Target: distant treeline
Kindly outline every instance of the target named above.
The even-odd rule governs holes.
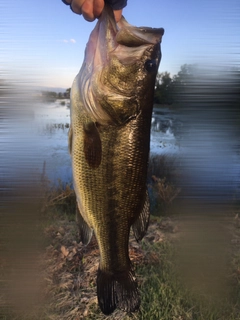
[[[162,72],[157,74],[155,86],[154,103],[160,107],[168,105],[183,112],[185,110],[198,110],[205,111],[213,109],[221,110],[225,110],[233,115],[236,124],[238,124],[240,129],[240,68],[205,68],[201,66],[186,64],[182,66],[177,74],[172,76],[169,72]],[[53,102],[57,99],[70,99],[71,88],[67,88],[65,92],[42,91],[38,98],[45,102]],[[12,94],[11,86],[4,79],[0,79],[0,96],[5,97]]]
[[[171,105],[183,107],[183,108],[191,106],[193,107],[199,105],[211,107],[225,107],[229,106],[236,108],[240,102],[240,69],[230,69],[204,68],[201,66],[184,64],[186,65],[181,66],[180,70],[177,75],[171,76],[169,72],[158,73],[156,80],[154,102],[161,105]]]
[[[67,88],[65,92],[61,92],[47,91],[42,91],[41,94],[41,99],[45,102],[53,102],[57,100],[58,99],[70,99],[70,96],[71,88]]]
[[[196,115],[199,113],[207,115],[214,111],[218,121],[229,120],[229,125],[234,127],[240,130],[240,68],[223,68],[221,69],[216,67],[206,68],[202,66],[184,64],[181,68],[177,75],[172,76],[167,72],[159,73],[156,80],[154,101],[159,107],[167,105],[172,108],[187,114]]]
[[[226,68],[222,70],[214,68],[205,69],[201,66],[186,64],[182,66],[177,74],[172,76],[169,72],[162,72],[157,74],[155,86],[154,103],[160,106],[159,107],[168,105],[179,109],[202,107],[210,108],[215,107],[240,109],[240,69],[228,69]],[[56,100],[57,99],[69,99],[70,97],[71,88],[69,88],[64,92],[42,91],[42,99],[47,102]]]

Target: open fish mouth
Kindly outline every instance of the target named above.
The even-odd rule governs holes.
[[[130,104],[136,95],[136,86],[137,78],[130,82],[126,77],[126,68],[128,68],[132,74],[136,73],[135,70],[141,63],[141,59],[146,49],[149,45],[158,46],[164,33],[164,28],[137,27],[130,25],[123,16],[117,25],[115,20],[112,9],[106,5],[103,12],[90,36],[89,41],[85,50],[85,59],[82,68],[80,93],[83,99],[86,110],[98,123],[105,124],[113,124],[114,122],[110,115],[104,110],[99,102],[103,96],[107,96],[109,100],[121,101],[128,100]],[[151,61],[146,62],[146,67],[157,72],[161,57],[160,56]],[[111,65],[117,61],[119,65]],[[121,74],[122,73],[126,79],[122,79]],[[130,70],[133,65],[135,66],[134,70]],[[112,66],[112,70],[109,70],[110,66]],[[114,76],[117,72],[119,76]],[[116,81],[111,81],[114,77]],[[111,80],[109,75],[112,75]]]

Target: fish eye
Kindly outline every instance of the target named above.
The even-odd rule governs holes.
[[[156,72],[158,67],[157,65],[157,61],[155,60],[146,60],[145,65],[144,64],[145,69],[149,72]]]

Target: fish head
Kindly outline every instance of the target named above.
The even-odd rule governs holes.
[[[84,101],[84,107],[93,120],[101,124],[113,124],[122,125],[137,115],[146,104],[140,103],[148,98],[150,105],[153,100],[155,81],[161,58],[160,42],[165,29],[161,28],[137,27],[130,25],[123,16],[117,24],[115,20],[112,9],[106,4],[104,10],[96,26],[91,34],[86,48],[84,64],[80,73],[80,79],[82,87],[81,94]]]

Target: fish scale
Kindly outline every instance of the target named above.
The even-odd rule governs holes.
[[[146,185],[150,138],[150,131],[154,89],[156,75],[161,56],[160,51],[160,43],[164,29],[138,28],[132,26],[122,17],[117,27],[111,8],[106,5],[90,37],[86,48],[83,66],[74,81],[71,92],[71,124],[69,132],[69,148],[72,158],[73,180],[77,201],[77,218],[81,239],[84,244],[88,244],[94,231],[98,243],[100,254],[100,260],[97,278],[97,292],[99,305],[103,313],[108,314],[112,313],[117,307],[129,312],[133,312],[139,308],[140,300],[138,289],[130,259],[128,249],[130,228],[132,228],[137,241],[141,240],[147,230],[149,218],[149,202]]]

